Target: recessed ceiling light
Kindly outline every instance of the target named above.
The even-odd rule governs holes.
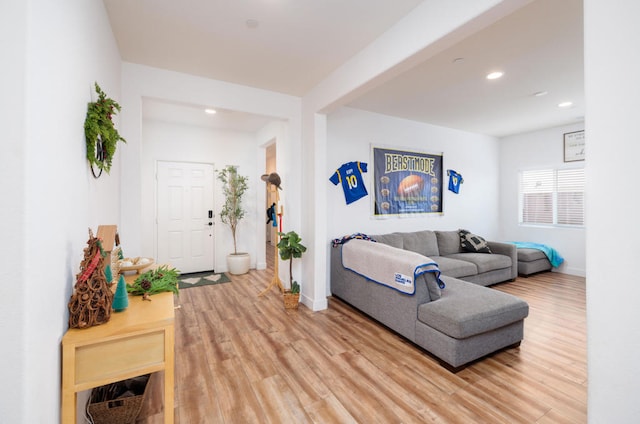
[[[246,27],[250,29],[254,29],[258,27],[259,25],[259,21],[254,19],[247,19],[245,22]]]
[[[453,59],[452,63],[457,64],[464,62],[466,60],[462,57],[458,57],[458,58]]]
[[[490,80],[492,80],[500,78],[504,75],[504,73],[500,71],[495,71],[497,72],[492,72],[487,75],[486,78]]]
[[[533,96],[538,97],[544,96],[548,94],[548,91],[539,91],[534,93],[533,92]]]
[[[567,108],[572,106],[573,104],[573,102],[569,101],[564,101],[566,102],[562,102],[557,105],[560,108]]]
[[[205,108],[205,113],[210,114],[212,115],[217,113],[216,110],[208,108],[206,110]]]

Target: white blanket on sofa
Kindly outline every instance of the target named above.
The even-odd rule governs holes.
[[[437,264],[429,258],[414,252],[400,249],[381,243],[357,239],[353,239],[342,245],[342,261],[343,267],[357,273],[370,280],[387,286],[406,294],[415,294],[415,281],[417,277],[427,272],[434,273],[440,287],[444,289],[444,284],[440,279],[440,271]]]

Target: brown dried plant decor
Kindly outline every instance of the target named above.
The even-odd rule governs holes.
[[[80,265],[80,272],[76,277],[75,288],[68,305],[69,311],[69,328],[85,328],[106,323],[110,320],[113,299],[114,295],[110,288],[111,283],[107,281],[104,271],[104,262],[106,255],[102,248],[101,240],[93,235],[93,232],[89,228],[89,239],[84,250],[84,258]]]

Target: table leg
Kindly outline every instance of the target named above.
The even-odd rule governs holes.
[[[62,359],[63,364],[62,371],[62,387],[61,398],[62,396],[61,421],[62,424],[76,424],[77,420],[77,394],[75,390],[75,346],[63,346]]]
[[[174,341],[175,337],[174,332],[174,327],[173,325],[166,329],[165,340],[166,340],[165,347],[165,359],[164,382],[164,420],[165,424],[174,424],[174,352]]]
[[[71,390],[63,390],[62,398],[61,424],[76,424],[77,420],[76,414],[77,408],[77,393]]]

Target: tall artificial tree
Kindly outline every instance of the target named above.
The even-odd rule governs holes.
[[[220,215],[221,221],[230,227],[232,234],[234,246],[234,254],[237,254],[237,228],[239,221],[243,219],[246,213],[243,207],[242,202],[243,196],[248,188],[247,177],[238,174],[236,166],[229,165],[219,172],[218,178],[222,183],[222,188],[225,199]]]

